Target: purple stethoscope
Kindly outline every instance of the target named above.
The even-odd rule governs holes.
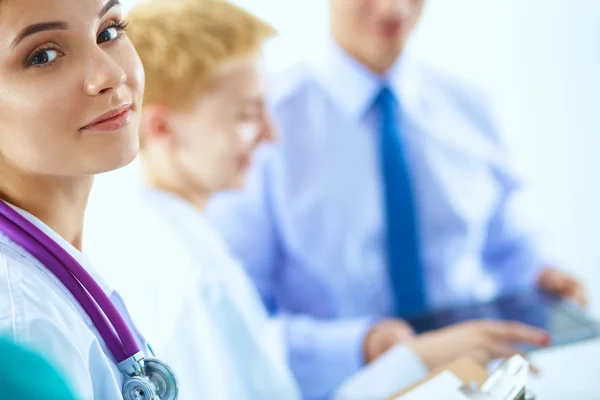
[[[176,376],[169,366],[155,358],[145,358],[132,333],[111,300],[85,269],[62,247],[29,221],[0,199],[0,230],[44,265],[67,289],[75,298],[90,318],[116,361],[119,369],[126,377],[122,390],[124,400],[176,400],[178,396],[178,386]]]

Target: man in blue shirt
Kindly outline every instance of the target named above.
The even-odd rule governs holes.
[[[402,317],[453,304],[481,301],[535,285],[585,304],[587,295],[578,281],[545,265],[518,213],[519,182],[508,162],[506,152],[484,97],[472,88],[421,63],[405,50],[407,41],[421,14],[425,0],[329,0],[331,38],[316,57],[291,69],[275,82],[270,102],[282,135],[280,142],[262,149],[255,161],[244,192],[226,194],[210,205],[210,214],[227,239],[233,252],[245,263],[266,303],[283,317],[290,362],[306,398],[324,398],[348,376],[411,334]],[[514,341],[542,342],[536,332],[510,323],[491,326],[482,321],[449,328],[414,342],[415,355],[430,368],[464,352],[484,361],[512,353]]]

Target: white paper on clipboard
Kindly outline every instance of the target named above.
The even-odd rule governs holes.
[[[340,388],[333,398],[336,400],[379,400],[384,399],[417,382],[425,378],[429,372],[420,362],[411,350],[406,345],[397,345],[372,363],[368,365],[345,382]]]
[[[395,400],[429,400],[433,399],[456,400],[469,400],[460,390],[464,383],[450,371],[445,371],[418,387],[408,393],[396,398]]]

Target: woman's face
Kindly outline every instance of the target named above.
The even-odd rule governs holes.
[[[28,173],[70,177],[94,174],[118,168],[132,161],[137,154],[139,115],[144,85],[144,76],[141,63],[131,43],[123,31],[122,11],[118,0],[0,0],[0,162]]]

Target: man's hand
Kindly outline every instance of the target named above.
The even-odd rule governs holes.
[[[477,320],[454,325],[446,328],[415,336],[408,344],[424,363],[429,370],[434,370],[440,368],[459,357],[468,356],[485,367],[493,359],[508,358],[520,352],[514,345],[520,343],[528,344],[540,347],[549,345],[551,340],[549,334],[545,331],[516,322],[502,322],[482,320]]]
[[[391,348],[398,344],[406,342],[411,339],[414,334],[413,328],[403,321],[396,319],[387,319],[379,322],[368,332],[363,343],[364,358],[366,363],[369,363],[376,359]]]
[[[588,304],[588,297],[587,292],[581,282],[569,275],[556,269],[547,268],[539,275],[538,286],[549,293],[555,295],[569,299],[584,307]]]

